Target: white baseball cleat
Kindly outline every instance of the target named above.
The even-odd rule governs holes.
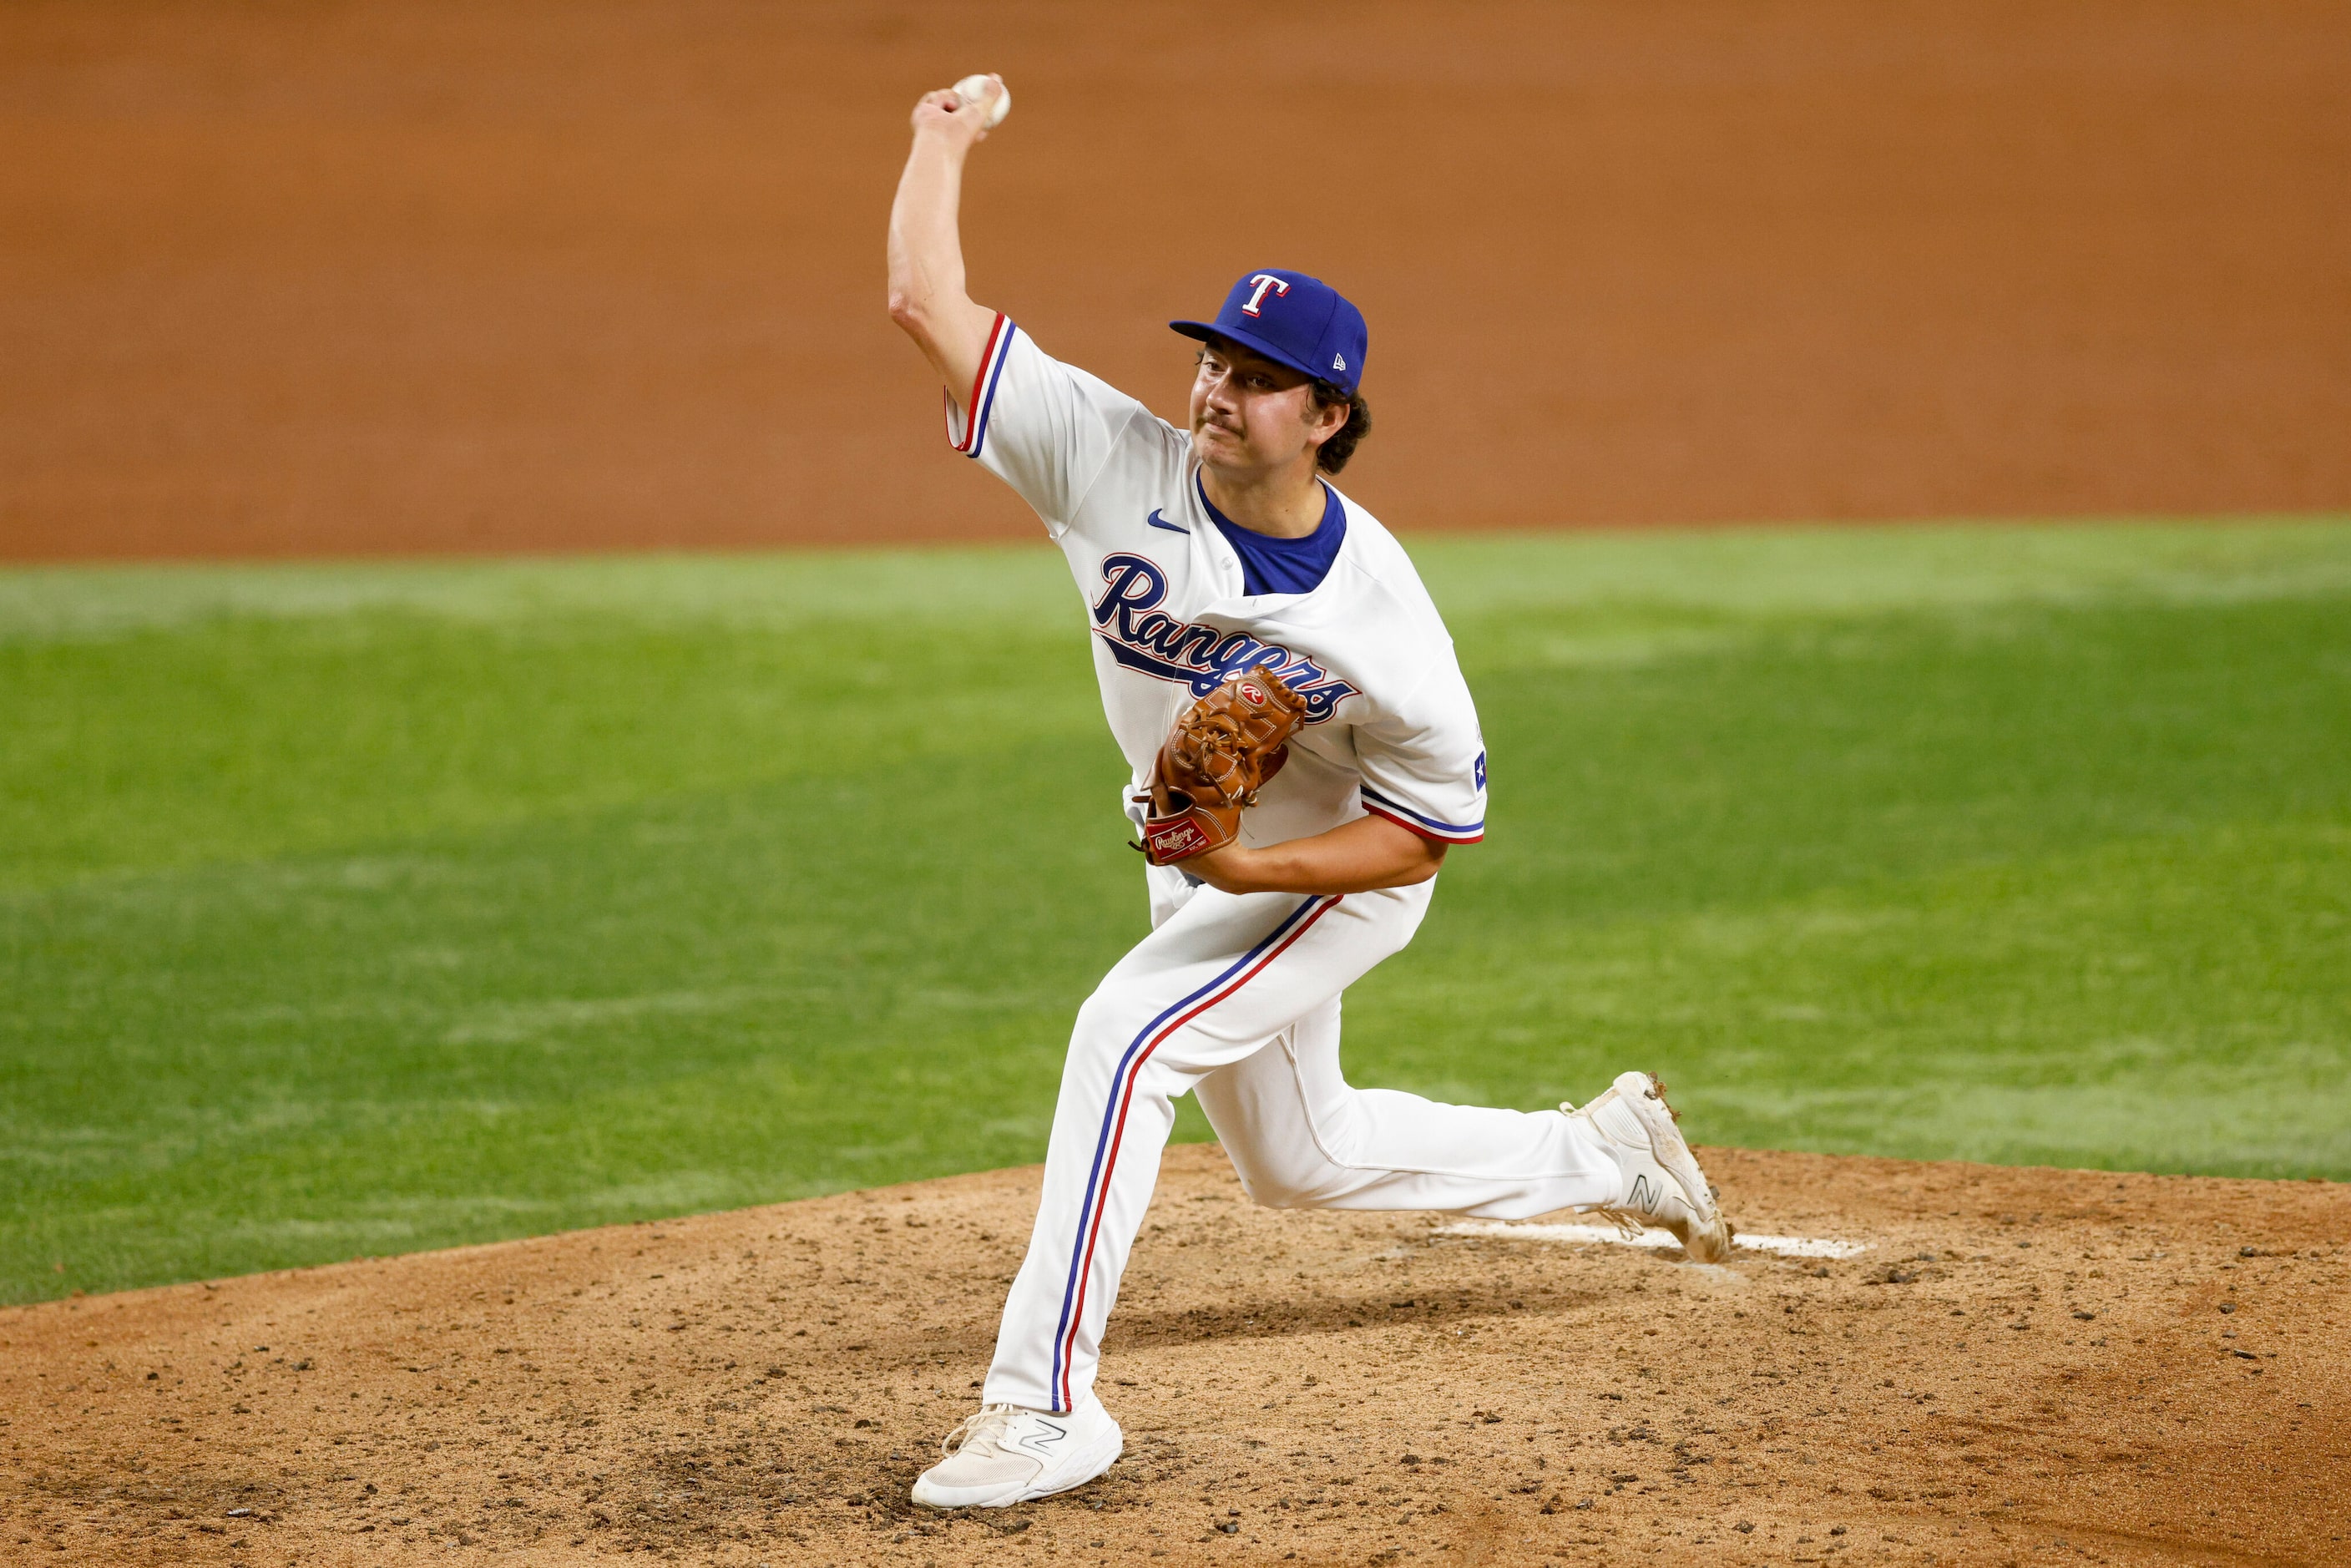
[[[1677,1236],[1692,1261],[1720,1262],[1731,1255],[1733,1230],[1717,1208],[1714,1192],[1677,1126],[1677,1114],[1665,1100],[1664,1084],[1646,1072],[1620,1073],[1609,1090],[1580,1109],[1562,1102],[1562,1113],[1585,1119],[1621,1159],[1625,1176],[1625,1194],[1615,1204],[1601,1206],[1594,1210],[1634,1234],[1652,1224]]]
[[[1006,1404],[986,1405],[942,1442],[943,1459],[917,1479],[911,1491],[914,1502],[934,1508],[1005,1507],[1071,1490],[1104,1473],[1123,1451],[1121,1428],[1090,1393],[1074,1411],[1061,1416]]]

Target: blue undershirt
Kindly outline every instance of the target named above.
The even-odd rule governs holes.
[[[1301,593],[1312,590],[1325,578],[1345,538],[1344,506],[1333,489],[1324,484],[1325,504],[1322,517],[1312,533],[1300,538],[1280,538],[1259,533],[1234,523],[1220,513],[1201,487],[1200,497],[1208,516],[1236,552],[1242,569],[1245,594]]]

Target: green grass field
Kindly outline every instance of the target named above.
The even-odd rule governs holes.
[[[750,1203],[1040,1158],[1070,1015],[1144,919],[1074,593],[1057,554],[1040,550],[375,566],[0,572],[0,1299],[16,1301]],[[2351,1178],[2351,525],[1936,529],[1423,540],[1415,551],[1456,632],[1488,729],[1494,787],[1489,841],[1456,853],[1421,938],[1351,993],[1349,1063],[1357,1081],[1523,1106],[1590,1093],[1623,1065],[1660,1070],[1703,1142],[2162,1170]]]

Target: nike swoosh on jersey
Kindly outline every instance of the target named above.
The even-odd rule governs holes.
[[[1155,507],[1146,518],[1147,524],[1154,528],[1189,535],[1189,529],[1165,520],[1161,511]]]

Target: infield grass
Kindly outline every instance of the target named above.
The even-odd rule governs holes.
[[[750,1203],[1040,1158],[1071,1013],[1144,921],[1074,591],[1056,553],[1010,550],[443,565],[26,570],[0,577],[0,1300],[23,1300]],[[1521,1106],[1589,1095],[1623,1065],[1660,1071],[1700,1142],[2175,1171],[2351,1178],[2351,525],[1930,528],[1417,540],[1413,549],[1455,632],[1487,726],[1494,789],[1488,842],[1455,853],[1422,936],[1349,995],[1348,1060],[1355,1081]]]

